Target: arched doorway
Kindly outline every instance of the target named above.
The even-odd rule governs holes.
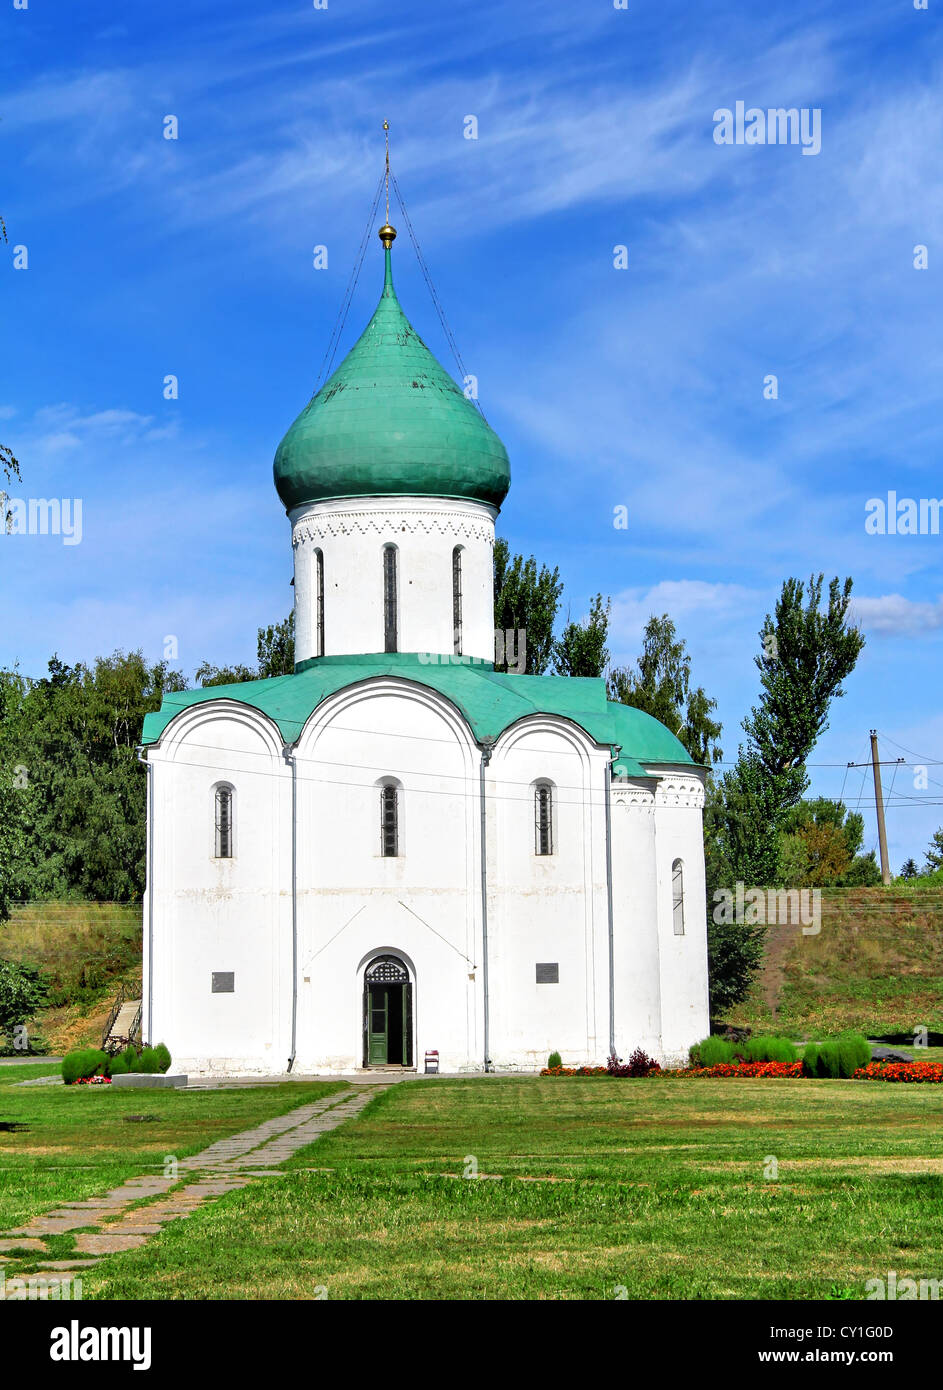
[[[395,955],[383,955],[370,962],[364,976],[363,1022],[364,1038],[364,1066],[413,1066],[413,988],[406,965]]]

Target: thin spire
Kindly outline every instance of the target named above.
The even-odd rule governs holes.
[[[397,234],[395,229],[389,224],[389,195],[390,173],[389,138],[389,122],[384,120],[383,125],[386,149],[385,158],[386,222],[380,229],[378,234],[386,251],[387,271],[387,278],[389,278],[389,254],[392,243]]]
[[[386,205],[386,223],[389,223],[389,191],[390,169],[389,146],[389,124],[387,120],[384,120],[383,127],[385,134],[385,143],[386,147],[385,160],[385,183]]]

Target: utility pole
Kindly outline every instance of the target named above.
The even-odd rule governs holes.
[[[891,878],[888,857],[885,817],[885,811],[883,799],[879,756],[876,731],[872,729],[870,733],[872,764],[881,865],[882,882],[886,885],[890,884]]]

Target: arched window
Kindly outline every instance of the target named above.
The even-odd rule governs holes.
[[[678,859],[673,862],[672,869],[673,930],[675,935],[685,935],[684,915],[683,863]]]
[[[385,652],[396,652],[398,648],[397,573],[397,548],[393,545],[385,545],[383,552],[384,617]]]
[[[549,782],[541,782],[535,786],[535,853],[542,856],[553,854],[553,788]]]
[[[462,546],[457,546],[453,549],[452,560],[452,588],[453,610],[454,654],[462,655]]]
[[[215,793],[215,844],[214,853],[216,858],[233,858],[233,790],[231,786],[224,784],[217,786]]]
[[[394,783],[390,782],[382,785],[380,789],[380,809],[381,853],[382,857],[397,857],[399,853],[399,787]]]
[[[315,652],[318,657],[325,656],[324,623],[324,562],[322,549],[316,549],[315,553],[316,567],[315,579],[316,583],[316,641]]]

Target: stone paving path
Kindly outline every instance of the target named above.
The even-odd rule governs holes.
[[[178,1177],[134,1176],[102,1197],[68,1203],[0,1235],[0,1270],[15,1257],[14,1252],[28,1252],[29,1273],[21,1276],[25,1281],[36,1275],[59,1279],[59,1296],[68,1297],[72,1272],[94,1267],[102,1256],[142,1246],[170,1220],[185,1218],[207,1201],[241,1188],[259,1178],[285,1176],[276,1166],[299,1150],[358,1114],[381,1089],[375,1084],[333,1094],[210,1145],[207,1149],[178,1162]],[[74,1253],[68,1258],[51,1258],[46,1237],[74,1233]],[[45,1297],[50,1290],[39,1286],[37,1294]],[[6,1298],[17,1297],[7,1289]]]

